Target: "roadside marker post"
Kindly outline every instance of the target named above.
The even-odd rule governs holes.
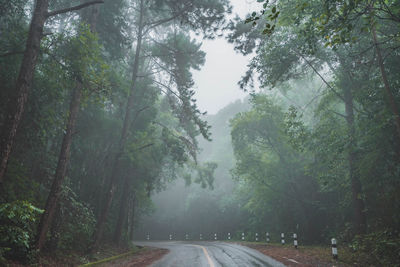
[[[199,239],[202,240],[202,234],[200,234]]]
[[[285,245],[285,238],[284,240],[285,236],[284,233],[281,233],[281,244],[284,245]]]
[[[244,241],[245,240],[244,233],[242,233],[242,238],[240,238]]]
[[[294,242],[294,246],[297,250],[298,247],[297,234],[295,233],[293,234]]]
[[[331,239],[332,253],[333,259],[338,260],[337,242],[335,238],[333,238]]]
[[[256,233],[255,236],[255,241],[258,242],[258,233]]]
[[[270,241],[270,237],[268,231],[266,234],[266,242],[269,243]]]
[[[147,234],[147,235],[146,239],[149,240],[150,240],[150,234]]]
[[[185,237],[186,240],[188,240],[188,234],[186,234]]]
[[[217,233],[214,234],[214,239],[217,240]]]
[[[231,238],[230,233],[228,233],[228,240],[232,239]]]

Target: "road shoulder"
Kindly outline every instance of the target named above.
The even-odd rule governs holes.
[[[169,252],[169,250],[160,248],[148,247],[144,247],[139,250],[132,253],[126,253],[108,258],[104,259],[100,261],[87,264],[81,267],[94,267],[92,266],[101,267],[111,266],[114,267],[143,267],[151,265],[154,262],[160,259]]]
[[[296,249],[290,246],[284,246],[276,244],[255,243],[251,242],[239,242],[238,244],[254,249],[284,264],[289,267],[300,267],[323,266],[347,267],[351,266],[342,262],[337,262],[330,258],[330,253],[329,249],[325,248],[313,247],[300,247]]]

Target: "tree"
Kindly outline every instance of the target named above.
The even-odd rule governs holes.
[[[61,192],[61,188],[66,174],[67,166],[69,162],[72,139],[82,98],[89,90],[95,90],[88,84],[104,89],[104,77],[105,67],[100,58],[100,50],[97,44],[97,40],[94,34],[85,26],[81,26],[78,30],[78,35],[70,40],[66,47],[69,51],[66,58],[62,61],[67,62],[66,66],[74,82],[75,86],[73,90],[69,109],[68,120],[66,125],[60,152],[53,182],[39,226],[36,244],[37,249],[41,250],[46,240],[46,234],[48,229],[51,224]],[[85,86],[87,91],[85,94]]]
[[[0,163],[0,183],[3,182],[8,160],[14,141],[17,129],[20,122],[21,118],[31,85],[38,55],[39,53],[40,43],[43,36],[43,29],[46,21],[49,17],[81,9],[94,4],[103,3],[103,1],[93,1],[89,2],[69,8],[48,12],[48,0],[36,0],[35,7],[31,22],[25,49],[18,77],[16,81],[16,97],[8,102],[7,114],[5,118],[5,122],[2,128],[0,151],[1,162]]]
[[[205,2],[185,1],[178,3],[174,1],[165,1],[161,6],[167,9],[160,9],[153,1],[147,2],[140,0],[137,4],[138,16],[136,42],[135,54],[132,67],[132,79],[131,86],[125,111],[124,120],[118,147],[118,151],[114,159],[113,168],[109,178],[110,182],[110,186],[107,192],[102,211],[99,217],[94,238],[94,242],[93,249],[97,246],[102,235],[104,227],[114,195],[116,188],[117,174],[120,158],[124,152],[128,132],[131,122],[131,111],[134,104],[134,97],[138,79],[139,65],[141,58],[143,38],[158,27],[170,25],[179,20],[183,21],[192,28],[201,30],[206,34],[210,35],[218,24],[223,20],[227,5],[227,1],[218,1],[212,4]],[[204,18],[199,16],[204,14]]]
[[[270,230],[279,228],[285,231],[297,231],[308,240],[319,240],[324,228],[317,224],[326,225],[327,214],[319,210],[318,204],[322,199],[322,194],[319,194],[319,187],[314,178],[305,172],[303,166],[310,162],[309,155],[296,151],[289,142],[290,138],[286,130],[287,115],[283,112],[282,108],[275,104],[276,100],[264,95],[253,95],[251,102],[253,107],[249,111],[237,114],[231,122],[232,128],[231,134],[234,151],[237,161],[234,172],[238,179],[246,181],[246,185],[242,189],[244,194],[249,194],[249,199],[245,206],[255,218],[253,229],[259,231],[264,228],[263,224],[267,223]],[[319,223],[315,223],[311,216],[318,214]]]
[[[363,147],[365,140],[370,140],[365,133],[367,128],[376,134],[374,138],[380,136],[375,130],[375,118],[394,118],[393,128],[397,129],[396,95],[387,90],[386,82],[380,84],[376,77],[384,77],[388,72],[382,69],[382,60],[377,56],[382,46],[386,47],[386,51],[394,56],[398,43],[391,38],[398,35],[396,15],[398,4],[392,1],[320,1],[308,2],[298,1],[294,3],[259,1],[264,3],[262,14],[269,12],[279,15],[279,20],[275,24],[264,29],[265,25],[258,22],[265,18],[254,15],[246,22],[255,22],[256,28],[250,31],[250,25],[231,24],[233,31],[229,37],[239,51],[246,54],[255,49],[256,55],[250,64],[250,68],[239,84],[244,88],[251,87],[253,73],[257,72],[262,86],[266,88],[278,88],[286,98],[286,92],[282,90],[295,80],[308,75],[310,71],[324,83],[326,97],[316,96],[309,101],[322,101],[311,126],[316,126],[314,135],[317,139],[310,151],[317,152],[317,159],[321,159],[320,166],[314,165],[317,177],[322,175],[324,183],[331,185],[339,192],[345,188],[351,193],[353,212],[353,233],[365,234],[368,223],[374,218],[366,218],[372,199],[368,200],[369,192],[364,191],[368,186],[368,174],[362,171],[370,155]],[[346,175],[349,179],[350,185],[345,184],[347,180],[339,182],[344,188],[339,189],[328,181],[330,174],[335,177],[346,168]],[[381,97],[377,92],[378,88],[383,88],[390,101],[388,106],[392,116],[385,109],[381,112],[371,106],[382,104]],[[398,147],[398,138],[392,139],[398,134],[389,136],[395,145],[391,147],[385,157],[392,164],[393,147]],[[375,27],[381,27],[381,42],[371,39]],[[338,129],[325,124],[338,118],[347,124],[337,123]],[[394,64],[385,64],[384,68],[391,69]],[[378,68],[374,68],[372,63],[378,60]],[[340,144],[336,149],[329,142]],[[398,78],[392,76],[392,82],[396,83]],[[340,139],[341,134],[345,136],[344,143]],[[365,126],[366,121],[370,121],[370,127]],[[360,131],[361,124],[364,132]],[[319,144],[323,144],[319,149]]]

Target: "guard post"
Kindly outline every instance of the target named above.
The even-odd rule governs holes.
[[[337,242],[335,238],[333,238],[331,239],[332,253],[333,259],[338,260]]]

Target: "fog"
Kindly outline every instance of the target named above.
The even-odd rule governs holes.
[[[153,212],[139,221],[136,234],[138,239],[146,239],[148,234],[155,239],[168,239],[170,234],[176,239],[184,239],[188,233],[190,239],[199,239],[200,233],[204,239],[213,239],[215,232],[226,237],[228,232],[232,234],[249,228],[241,218],[247,215],[240,210],[241,201],[237,199],[237,193],[235,189],[238,183],[233,180],[230,171],[234,166],[234,158],[230,134],[230,121],[236,113],[247,110],[249,106],[247,101],[238,100],[222,109],[215,115],[210,115],[206,117],[212,128],[211,132],[213,140],[209,142],[204,140],[200,141],[200,147],[199,162],[206,162],[210,161],[219,164],[214,173],[214,179],[212,187],[203,188],[198,184],[194,183],[188,184],[183,179],[179,179],[167,185],[166,189],[152,196],[153,206]]]
[[[196,93],[195,95],[201,110],[206,111],[210,114],[216,114],[219,110],[238,99],[244,99],[247,94],[242,91],[237,84],[246,71],[251,57],[243,55],[233,50],[233,45],[228,43],[224,37],[220,37],[215,39],[202,41],[202,50],[206,52],[206,60],[202,69],[193,73],[193,78],[195,82]],[[259,7],[255,0],[246,1],[240,0],[231,1],[234,10],[230,17],[239,16],[244,18]]]
[[[0,265],[14,264],[39,265],[48,261],[50,265],[81,264],[129,251],[138,257],[150,254],[152,261],[170,251],[166,258],[186,263],[192,261],[181,257],[188,248],[199,263],[212,265],[230,245],[238,249],[238,261],[267,263],[266,249],[276,248],[280,258],[297,257],[297,247],[290,252],[278,244],[282,234],[294,238],[311,254],[321,256],[334,237],[344,251],[343,264],[362,266],[398,266],[400,246],[400,52],[400,1],[304,0],[271,1],[265,0],[28,0],[0,1]],[[155,250],[141,250],[146,239],[156,246]],[[337,264],[330,260],[317,262],[321,266]],[[216,238],[227,242],[212,243]]]

